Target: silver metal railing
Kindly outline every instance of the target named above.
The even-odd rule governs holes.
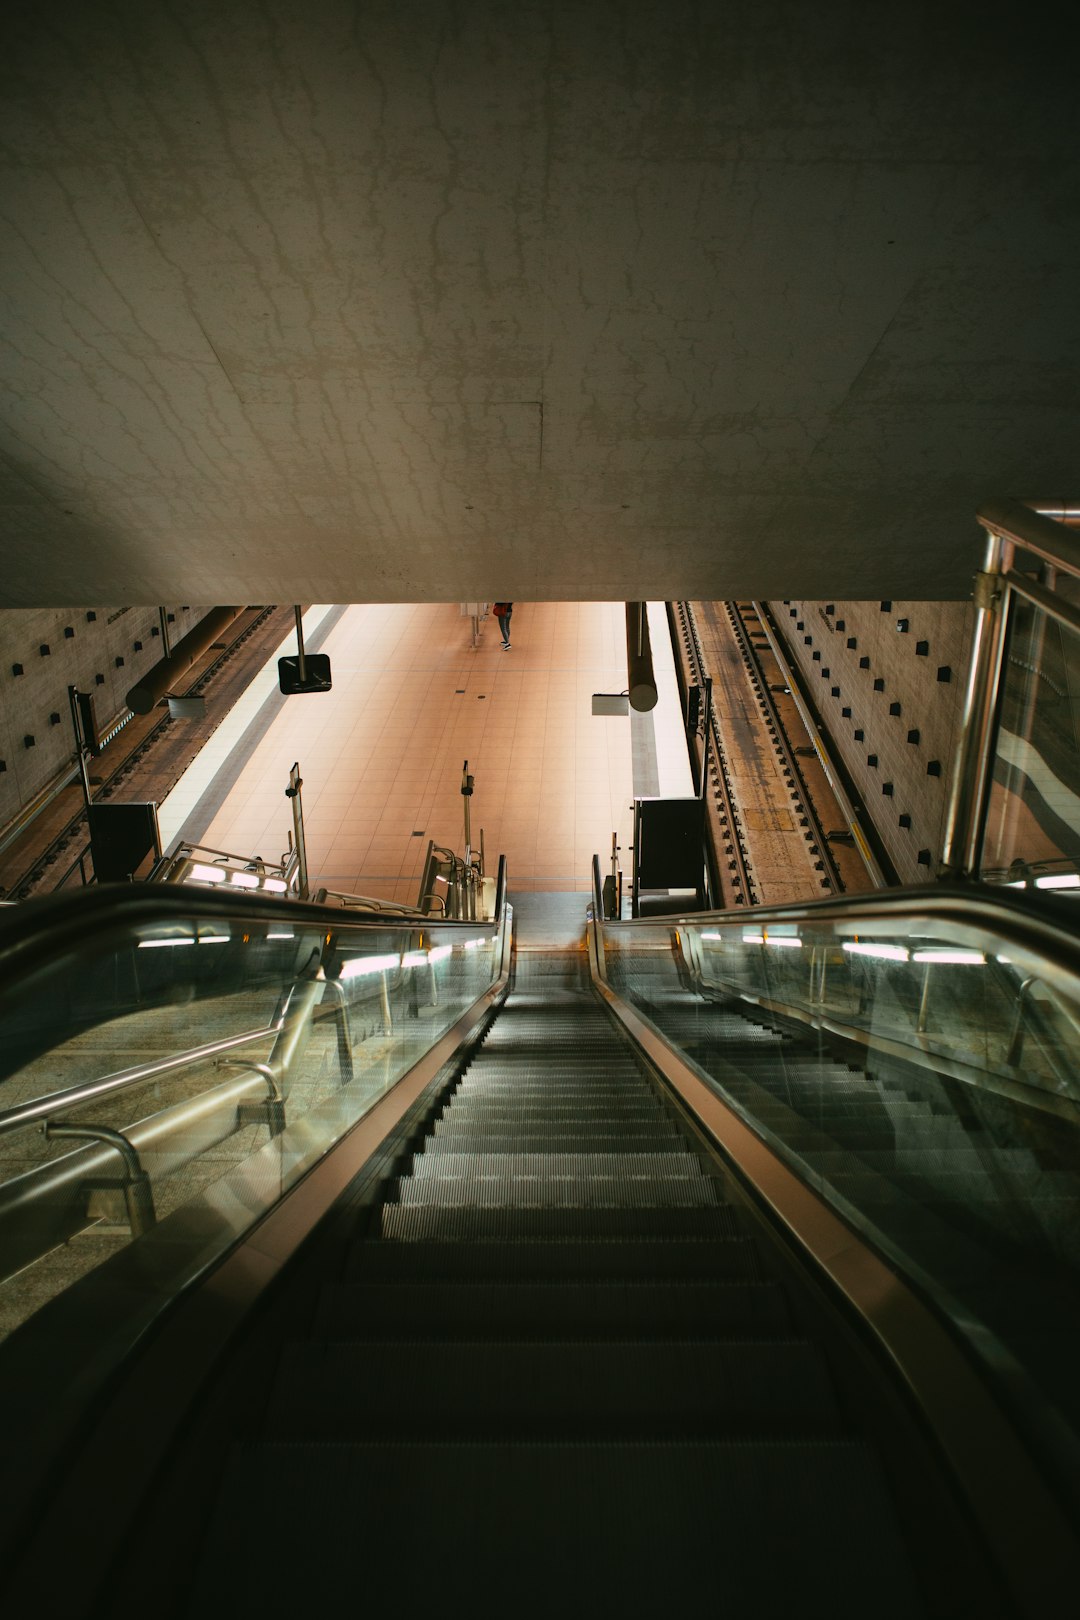
[[[1038,610],[1080,641],[1080,608],[1060,590],[1061,575],[1080,581],[1080,535],[1066,523],[1075,521],[1075,509],[1064,504],[1052,509],[1054,516],[1018,501],[989,502],[977,512],[988,538],[984,566],[976,577],[974,595],[976,618],[959,745],[947,811],[940,876],[945,879],[972,879],[984,871],[983,857],[998,741],[1001,707],[1007,672],[1007,653],[1018,608],[1024,604]],[[1076,779],[1080,787],[1080,759]]]
[[[60,1110],[95,1101],[167,1075],[174,1075],[186,1068],[217,1059],[236,1049],[273,1036],[281,1029],[281,1017],[268,1025],[209,1043],[156,1061],[135,1066],[13,1106],[0,1112],[0,1134],[49,1118]]]

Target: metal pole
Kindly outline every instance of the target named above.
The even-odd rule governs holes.
[[[75,743],[76,757],[79,769],[85,807],[89,810],[92,800],[86,760],[86,748],[78,705],[78,688],[74,685],[69,685],[68,690],[70,707]]]
[[[464,800],[464,811],[465,863],[466,870],[471,866],[471,825],[470,802],[474,787],[474,779],[468,772],[468,763],[467,758],[463,763],[463,770],[461,790]]]
[[[298,897],[305,901],[309,896],[308,870],[301,795],[302,781],[299,771],[298,761],[294,763],[290,771],[289,784],[285,791],[292,804],[295,849],[297,857]]]
[[[298,649],[298,670],[299,680],[302,685],[307,679],[306,657],[304,644],[301,607],[297,604],[294,609]]]
[[[171,655],[171,650],[167,610],[162,605],[159,609],[159,620],[162,643],[163,656],[167,658]]]
[[[699,798],[704,800],[706,796],[709,753],[711,730],[712,698],[712,676],[705,676],[704,680],[705,694],[704,717],[704,737]]]
[[[1004,543],[999,536],[988,530],[985,569],[976,576],[974,598],[977,611],[959,747],[957,752],[946,819],[940,874],[943,878],[973,878],[977,876],[988,787],[992,770],[993,724],[996,711],[1008,614],[1005,610]]]

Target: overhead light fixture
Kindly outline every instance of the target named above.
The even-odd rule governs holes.
[[[1059,889],[1080,887],[1080,875],[1073,873],[1067,874],[1052,874],[1038,877],[1034,880],[1037,889]]]

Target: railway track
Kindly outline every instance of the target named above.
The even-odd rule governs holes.
[[[6,898],[21,900],[43,891],[54,891],[79,878],[80,866],[85,875],[92,866],[86,812],[80,798],[79,807],[42,846],[38,847],[18,877],[6,885]],[[147,729],[131,737],[132,745],[100,783],[95,782],[94,802],[110,799],[116,789],[134,775],[150,753],[167,737],[172,719],[166,712]],[[230,628],[230,637],[214,658],[185,690],[184,696],[202,695],[213,680],[279,609],[272,605],[252,609]],[[113,738],[125,737],[131,715],[113,729]],[[165,766],[164,773],[171,785],[186,766],[175,769]]]
[[[721,893],[725,906],[786,901],[867,888],[868,879],[815,750],[777,666],[755,605],[747,602],[701,603],[674,603],[674,615],[684,653],[688,681],[704,685],[706,675],[712,678],[713,706],[709,727],[707,795],[717,847]]]
[[[719,880],[724,907],[755,904],[759,901],[744,830],[740,816],[724,746],[717,723],[715,707],[700,716],[699,729],[704,741],[703,755],[707,777],[706,800],[710,807]],[[689,683],[698,685],[704,694],[709,676],[691,602],[675,602],[673,606],[688,669]]]

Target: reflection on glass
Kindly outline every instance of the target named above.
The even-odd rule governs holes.
[[[1080,888],[1080,635],[1021,597],[1014,596],[1003,672],[1001,705],[983,851],[983,874],[996,881],[1033,882],[1039,887]]]
[[[799,1174],[983,1346],[1021,1369],[1013,1383],[1048,1395],[1062,1420],[1080,1431],[1080,1393],[1072,1360],[1080,1326],[1080,1000],[1077,982],[1040,957],[970,926],[947,925],[928,914],[899,926],[882,917],[830,922],[808,915],[783,929],[740,921],[604,927],[604,967],[612,988],[642,1012],[731,1105]]]
[[[466,924],[397,927],[345,922],[329,932],[305,923],[236,921],[224,908],[220,916],[200,912],[79,944],[0,992],[6,1039],[0,1055],[0,1339],[80,1280],[133,1247],[144,1254],[141,1276],[154,1275],[155,1298],[180,1285],[228,1246],[370,1109],[488,987],[496,973],[496,935]],[[144,1290],[134,1289],[130,1304],[134,1316],[148,1308]]]

